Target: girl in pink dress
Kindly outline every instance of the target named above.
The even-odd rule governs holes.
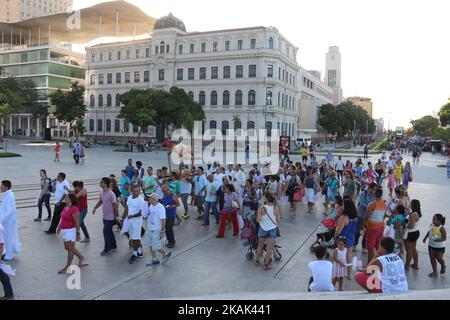
[[[343,291],[342,287],[344,277],[347,277],[347,265],[346,267],[347,260],[347,256],[346,239],[343,237],[337,239],[337,247],[334,251],[333,256],[333,286],[339,281],[339,291]]]
[[[393,169],[390,169],[388,175],[388,182],[387,186],[390,192],[390,197],[392,197],[392,193],[394,188],[395,188],[396,184],[395,180],[394,171]]]

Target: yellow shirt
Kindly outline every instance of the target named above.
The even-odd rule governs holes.
[[[395,164],[394,167],[394,175],[396,180],[400,180],[402,178],[403,172],[403,165],[400,164],[400,165]]]
[[[301,151],[302,156],[307,156],[307,149],[305,148],[304,147]]]

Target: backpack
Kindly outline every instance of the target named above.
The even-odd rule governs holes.
[[[45,181],[48,181],[48,192],[53,193],[53,187],[51,182],[52,182],[50,178],[46,178]]]

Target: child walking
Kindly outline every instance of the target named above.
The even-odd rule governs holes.
[[[56,162],[57,161],[59,162],[60,161],[60,157],[59,157],[61,149],[61,146],[59,142],[56,142],[56,145],[54,149],[55,153],[55,157],[54,161]]]
[[[433,272],[429,274],[429,277],[438,277],[437,268],[437,261],[441,265],[441,269],[440,274],[445,274],[446,269],[445,260],[443,259],[443,255],[445,251],[446,231],[444,227],[445,221],[445,217],[441,214],[435,214],[431,223],[429,231],[423,240],[423,243],[426,243],[427,238],[429,238],[429,245],[428,247],[430,260]]]
[[[343,236],[337,239],[337,247],[334,251],[333,256],[333,285],[335,286],[337,281],[339,284],[339,291],[343,291],[342,287],[343,285],[343,281],[344,277],[347,277],[347,265],[346,267],[347,259],[347,255],[346,240]]]
[[[393,195],[393,190],[395,189],[396,183],[394,174],[394,170],[392,169],[390,169],[388,173],[388,181],[387,188],[388,188],[390,192],[389,194],[391,198]]]
[[[396,243],[396,247],[400,247],[400,255],[404,255],[404,247],[403,236],[404,228],[407,222],[405,208],[403,205],[398,205],[393,212],[394,216],[391,217],[391,221],[390,222],[394,227],[395,232],[394,235],[394,239]]]

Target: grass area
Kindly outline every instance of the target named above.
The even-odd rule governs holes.
[[[352,147],[352,145],[350,144],[347,144],[340,146],[335,149],[340,149],[338,150],[343,149],[351,149]]]
[[[445,164],[438,164],[437,167],[441,168],[445,168],[448,166]]]
[[[384,151],[386,147],[389,143],[388,139],[384,139],[379,142],[373,145],[369,150],[374,151]]]
[[[19,154],[10,152],[0,152],[0,158],[18,157],[20,157],[23,155]]]

